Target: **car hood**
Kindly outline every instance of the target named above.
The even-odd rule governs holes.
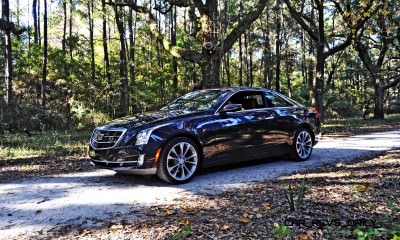
[[[164,121],[171,120],[183,117],[188,117],[200,114],[199,112],[179,111],[159,111],[155,112],[142,113],[128,116],[113,120],[113,121],[109,122],[102,126],[104,128],[135,128],[147,124],[155,123]]]

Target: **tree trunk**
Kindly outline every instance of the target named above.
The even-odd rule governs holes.
[[[215,54],[213,55],[208,55],[206,59],[203,63],[201,67],[202,67],[202,82],[200,86],[198,86],[202,89],[207,88],[216,88],[220,87],[219,80],[220,72],[220,68],[221,58]]]
[[[302,80],[303,84],[306,84],[307,82],[307,77],[306,60],[306,53],[305,36],[304,31],[305,30],[301,29],[301,34],[300,38],[301,44],[301,62]]]
[[[73,46],[72,33],[73,17],[73,0],[70,0],[70,10],[69,27],[69,50],[71,62],[73,59]]]
[[[249,55],[248,44],[248,31],[246,31],[244,35],[244,39],[245,53],[244,61],[245,69],[246,85],[246,86],[250,86],[249,68],[249,64],[248,59]]]
[[[91,52],[91,76],[93,83],[95,80],[95,65],[94,46],[94,28],[93,13],[93,9],[94,5],[93,0],[92,0],[87,3],[88,11],[89,29],[89,40]]]
[[[37,25],[38,29],[37,27],[38,32],[37,30],[38,38],[38,44],[41,45],[41,30],[40,15],[41,11],[40,10],[40,2],[42,1],[38,0],[37,5]]]
[[[33,22],[34,28],[34,43],[37,44],[38,44],[38,24],[37,17],[38,19],[37,12],[37,0],[33,0],[32,7]]]
[[[231,81],[230,66],[230,55],[231,55],[229,51],[225,56],[225,68],[227,80],[227,85],[230,86],[231,86]]]
[[[325,61],[323,51],[323,46],[319,45],[317,47],[317,59],[316,68],[315,85],[313,91],[313,93],[312,104],[316,106],[320,114],[321,118],[321,120],[323,120],[325,115],[324,102],[324,69]]]
[[[124,25],[121,19],[120,20],[120,16],[119,12],[122,12],[122,8],[120,6],[118,10],[116,6],[114,7],[115,13],[115,18],[119,34],[120,46],[120,61],[119,66],[121,82],[120,93],[120,114],[124,115],[128,113],[129,109],[129,87],[127,73],[126,51],[125,44],[125,30]]]
[[[4,62],[4,78],[6,87],[6,91],[5,102],[8,105],[12,102],[13,98],[13,93],[12,88],[13,78],[12,80],[13,74],[12,55],[12,51],[11,32],[9,28],[6,28],[4,32],[4,57],[5,61]],[[2,20],[9,25],[10,23],[10,15],[9,0],[2,0]]]
[[[384,90],[380,84],[379,85],[379,80],[376,80],[374,86],[374,119],[384,119]]]
[[[253,86],[254,82],[253,69],[253,50],[251,46],[251,44],[248,45],[250,45],[249,48],[249,72],[250,82],[250,86]],[[252,34],[248,35],[251,36],[251,35]],[[249,40],[250,42],[250,39]]]
[[[135,12],[134,22],[133,19],[133,10],[134,9],[130,8],[129,18],[128,21],[130,26],[129,27],[129,68],[130,86],[132,86],[133,94],[133,103],[131,104],[132,108],[132,112],[135,112],[137,107],[137,91],[136,82],[135,61],[135,55],[136,35],[137,14],[137,12]]]
[[[43,26],[43,33],[44,37],[43,42],[44,40],[43,54],[43,58],[42,75],[41,92],[42,104],[42,108],[45,109],[46,105],[46,94],[47,74],[47,53],[48,49],[47,28],[48,28],[47,23],[47,0],[44,0],[44,7]]]
[[[204,20],[202,23],[202,63],[199,65],[203,66],[202,73],[202,81],[201,85],[205,88],[211,88],[220,87],[220,65],[222,56],[219,47],[217,46],[218,42],[218,33],[217,24],[218,8],[217,1],[206,1],[205,6],[207,10],[202,17]]]
[[[107,32],[107,22],[105,4],[105,0],[103,0],[101,1],[102,7],[102,38],[104,57],[105,74],[107,81],[107,83],[110,88],[111,85],[111,77],[110,70],[109,55],[108,51]]]
[[[171,9],[170,27],[171,39],[171,44],[172,46],[176,46],[177,42],[176,33],[176,25],[177,21],[176,7],[175,7]],[[172,57],[172,68],[173,86],[174,96],[176,96],[178,92],[178,68],[177,59],[176,57]]]
[[[276,54],[276,61],[275,80],[275,90],[278,92],[280,92],[280,77],[281,71],[280,73],[281,56],[280,52],[281,40],[281,23],[282,19],[281,8],[280,9],[281,4],[281,0],[276,0],[276,6],[275,4],[276,12],[275,14],[276,18],[276,48],[275,46]]]
[[[239,86],[243,86],[243,58],[242,41],[242,35],[240,35],[239,40]],[[239,21],[241,20],[243,8],[242,1],[240,1],[239,4]]]
[[[67,7],[66,0],[63,0],[63,10],[64,18],[63,29],[62,46],[62,50],[65,56],[66,50],[66,36],[67,20]]]
[[[264,45],[263,54],[263,58],[264,64],[263,62],[264,67],[263,72],[263,77],[264,83],[267,88],[271,88],[271,80],[272,80],[270,76],[271,70],[271,54],[270,37],[269,18],[269,9],[267,6],[266,13],[266,28],[264,32],[263,30]]]

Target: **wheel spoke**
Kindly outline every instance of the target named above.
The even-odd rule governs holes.
[[[188,163],[193,165],[197,164],[197,161],[195,160],[186,160],[185,163]]]
[[[181,155],[179,156],[184,156],[183,152],[184,154],[185,143],[181,143],[179,144],[180,150]]]
[[[170,172],[174,169],[180,165],[178,164],[176,164],[170,167],[168,167],[168,169]]]
[[[175,150],[175,146],[171,149],[170,153],[173,153],[176,157],[180,157],[179,156]]]
[[[190,159],[198,156],[196,155],[198,154],[193,153],[195,154],[190,155],[192,156],[186,157],[186,159]]]
[[[192,153],[193,151],[191,147],[192,146],[187,146],[186,150],[185,151],[185,152],[181,155],[185,157],[186,155],[189,151],[189,149]]]
[[[177,176],[178,170],[179,172],[179,167],[176,167],[174,171],[172,173],[172,169],[170,172],[173,176],[174,177],[176,178]]]
[[[181,175],[182,173],[181,178],[184,179],[186,178],[185,171],[183,167],[183,165],[181,165],[180,169],[181,167]]]
[[[173,159],[171,160],[176,160],[177,158],[170,155],[168,155],[167,160]]]
[[[185,169],[190,175],[192,171],[187,168],[186,165],[183,165],[183,169]]]

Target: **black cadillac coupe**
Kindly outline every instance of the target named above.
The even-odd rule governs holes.
[[[289,155],[293,160],[300,161],[307,160],[311,154],[314,146],[320,138],[320,127],[319,114],[314,110],[306,108],[295,101],[279,93],[263,88],[240,87],[236,88],[210,89],[191,92],[169,103],[157,112],[129,116],[115,120],[99,127],[95,128],[91,137],[89,154],[93,165],[113,170],[117,172],[144,175],[152,175],[157,174],[159,178],[167,182],[175,184],[185,183],[192,179],[200,168],[264,158],[279,155]]]

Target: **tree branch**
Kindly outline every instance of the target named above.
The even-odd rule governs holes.
[[[382,87],[382,88],[384,91],[390,88],[397,86],[400,82],[400,75],[395,76],[398,78],[396,79]]]
[[[193,2],[196,7],[200,13],[202,15],[206,13],[205,9],[205,5],[204,5],[202,0],[193,0]]]
[[[364,64],[374,79],[375,80],[378,76],[377,77],[377,72],[375,67],[373,64],[369,55],[367,47],[363,44],[362,45],[361,40],[358,40],[356,44],[356,49],[359,54],[359,56],[361,60]]]
[[[4,31],[9,31],[16,35],[20,35],[27,30],[25,27],[19,28],[16,24],[12,23],[13,22],[8,23],[2,19],[0,19],[0,29]]]
[[[255,7],[248,13],[246,14],[238,24],[227,36],[224,40],[223,43],[222,50],[222,54],[226,53],[227,51],[231,49],[233,45],[243,32],[250,27],[250,26],[260,15],[263,11],[268,1],[269,0],[259,0]]]
[[[178,46],[174,46],[158,31],[156,17],[152,14],[150,9],[146,7],[135,4],[135,1],[131,0],[127,0],[123,2],[107,2],[106,4],[110,5],[123,6],[128,6],[132,8],[136,12],[144,14],[148,16],[147,22],[150,28],[150,34],[152,34],[168,53],[173,56],[188,61],[195,63],[200,63],[202,57],[200,53],[196,51],[179,47]]]
[[[318,37],[315,31],[315,29],[312,29],[311,25],[311,21],[307,24],[304,17],[302,16],[303,14],[296,11],[292,5],[290,4],[290,0],[284,0],[284,1],[288,8],[292,16],[300,25],[310,36],[314,41],[318,41]]]
[[[324,58],[327,58],[332,55],[336,54],[336,53],[341,51],[347,48],[352,42],[352,37],[351,35],[347,37],[345,41],[331,49],[330,49],[326,52],[324,52]]]

